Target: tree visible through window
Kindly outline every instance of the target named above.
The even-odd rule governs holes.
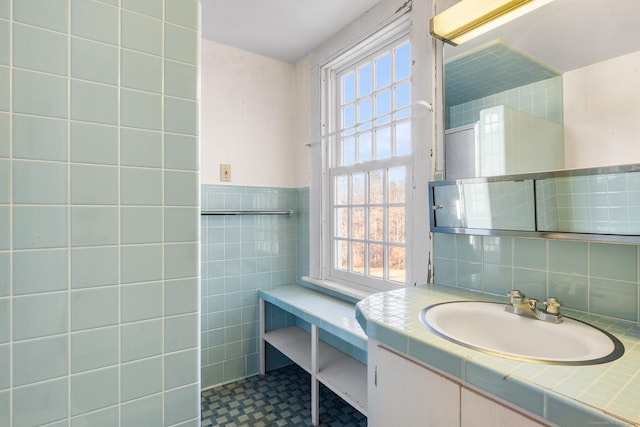
[[[333,71],[333,106],[335,126],[332,133],[336,135],[331,147],[332,158],[330,170],[332,195],[331,199],[332,225],[332,275],[361,282],[375,280],[398,283],[406,283],[406,232],[407,189],[412,149],[411,134],[411,57],[408,36],[394,41],[364,58]]]

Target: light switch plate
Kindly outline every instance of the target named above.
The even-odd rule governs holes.
[[[223,182],[231,182],[231,165],[229,164],[220,164],[220,181]]]

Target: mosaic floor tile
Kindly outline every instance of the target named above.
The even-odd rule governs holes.
[[[225,427],[260,427],[311,426],[310,375],[295,364],[287,367],[269,372],[264,376],[255,376],[203,391],[201,395],[202,427],[220,426]],[[320,425],[336,427],[366,427],[367,418],[360,413],[327,388],[320,385]]]

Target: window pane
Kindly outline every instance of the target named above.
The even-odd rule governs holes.
[[[375,120],[375,125],[377,126],[381,126],[387,124],[391,122],[391,116],[389,115],[385,115],[387,116],[384,116]]]
[[[376,95],[375,100],[376,105],[375,112],[376,117],[391,113],[391,91],[385,91]]]
[[[396,97],[395,102],[395,109],[398,110],[402,108],[410,105],[410,85],[407,81],[407,83],[400,85],[395,88],[395,93]]]
[[[335,258],[336,258],[335,262],[336,268],[341,270],[348,271],[348,242],[341,240],[336,240],[336,253]]]
[[[345,108],[343,108],[343,123],[342,128],[346,128],[355,126],[356,122],[355,110],[355,106],[352,105]]]
[[[405,40],[380,47],[377,52],[356,65],[334,70],[338,77],[330,93],[337,94],[337,98],[331,100],[331,110],[338,113],[337,128],[330,129],[339,136],[334,140],[332,163],[325,172],[334,173],[332,206],[333,270],[352,275],[355,282],[364,282],[367,278],[402,283],[405,279],[405,265],[406,191],[409,156],[412,152],[411,135],[411,59],[409,41]]]
[[[351,196],[352,200],[352,204],[364,204],[365,185],[365,181],[364,174],[360,173],[361,174],[354,174],[352,177],[352,192]]]
[[[395,50],[395,80],[398,81],[405,78],[409,77],[410,73],[410,44],[406,44],[396,49]]]
[[[349,175],[343,175],[335,177],[335,190],[334,188],[335,196],[335,204],[340,205],[344,205],[348,203],[348,193]]]
[[[342,78],[343,86],[343,99],[342,103],[344,104],[355,101],[355,74],[352,72]]]
[[[367,64],[358,70],[358,76],[359,80],[358,89],[358,97],[362,97],[368,95],[372,92],[372,69],[371,64]]]
[[[355,164],[355,137],[344,138],[343,142],[342,165],[351,165]]]
[[[372,160],[372,138],[371,133],[367,133],[361,134],[358,138],[359,162],[364,162]]]
[[[348,208],[339,208],[335,210],[336,214],[335,223],[335,237],[341,237],[345,238],[349,237],[349,223]]]
[[[384,209],[380,207],[374,208],[369,208],[369,240],[384,241]]]
[[[389,169],[389,186],[388,193],[389,203],[405,203],[406,179],[406,172],[404,167]]]
[[[411,153],[411,129],[410,122],[406,122],[397,124],[395,128],[396,156],[406,155]]]
[[[386,54],[375,61],[376,82],[375,87],[377,89],[390,85],[391,79],[391,65],[390,54]]]
[[[351,254],[352,266],[351,270],[356,273],[360,273],[363,274],[364,272],[365,257],[364,254],[364,244],[354,242],[351,244],[352,250]]]
[[[393,242],[402,243],[405,241],[405,207],[389,207],[389,241]]]
[[[358,123],[361,123],[372,120],[372,103],[371,98],[367,98],[362,100],[358,103]]]
[[[395,120],[400,120],[405,119],[410,117],[410,108],[406,108],[402,110],[396,112],[394,116],[395,116]]]
[[[358,126],[358,132],[360,132],[372,129],[372,124],[369,120],[369,122],[365,122],[364,124]]]
[[[405,253],[405,247],[400,247],[390,246],[389,249],[389,279],[393,281],[404,283],[406,280]]]
[[[356,239],[364,239],[365,234],[364,225],[365,225],[364,220],[364,208],[353,208],[352,211],[352,224],[351,222],[352,237]]]
[[[376,139],[375,143],[376,149],[376,159],[386,159],[391,157],[391,132],[389,127],[383,128],[376,131]]]
[[[384,249],[383,245],[371,244],[369,246],[369,275],[375,277],[384,278]]]
[[[377,170],[369,172],[369,204],[380,204],[384,202],[384,174],[383,170]]]

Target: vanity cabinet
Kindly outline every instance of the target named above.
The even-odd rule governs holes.
[[[461,412],[460,427],[485,427],[508,426],[531,427],[542,427],[544,425],[508,407],[465,387],[461,386],[461,408],[465,408]]]
[[[504,426],[541,427],[545,425],[522,413],[468,387],[455,380],[377,344],[370,341],[369,352],[369,368],[373,381],[369,381],[369,407],[368,426],[373,427],[381,427],[395,425],[410,427],[439,427],[443,426],[464,427],[489,427]]]
[[[368,420],[368,426],[419,426],[432,427],[459,426],[460,414],[460,398],[459,385],[438,374],[396,354],[389,351],[382,347],[378,347],[376,368],[377,373],[375,381],[376,395],[375,401],[376,409],[375,420],[371,420],[371,413]]]

